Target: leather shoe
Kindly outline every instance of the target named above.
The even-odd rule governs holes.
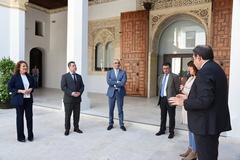
[[[174,137],[174,133],[170,133],[168,137],[170,139],[172,139]]]
[[[158,132],[154,135],[159,136],[165,134],[165,132],[164,131],[160,131]]]
[[[69,130],[66,130],[64,134],[66,136],[70,135],[69,134]]]
[[[79,129],[74,129],[74,132],[80,133],[84,133]]]
[[[111,130],[113,127],[113,125],[109,125],[107,128],[107,130]]]
[[[26,142],[26,140],[24,139],[18,139],[19,142]]]
[[[29,139],[28,140],[32,142],[34,139],[34,137],[32,136],[27,138]]]
[[[126,128],[123,126],[119,127],[124,131],[126,131]]]

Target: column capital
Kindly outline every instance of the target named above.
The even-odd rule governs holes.
[[[27,0],[0,0],[0,6],[2,6],[10,8],[15,8],[20,9],[25,11],[26,9],[25,4],[29,1]]]

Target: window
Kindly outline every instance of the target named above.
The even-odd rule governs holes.
[[[43,38],[43,32],[44,28],[43,27],[43,23],[39,21],[35,21],[35,35],[38,36],[42,36]]]
[[[186,46],[187,48],[191,48],[195,47],[195,31],[187,31],[186,34]]]
[[[100,43],[98,43],[95,47],[95,71],[107,71],[111,69],[112,69],[112,62],[115,56],[113,45],[113,43],[111,42],[109,42],[105,45],[107,46],[104,46]]]
[[[107,42],[106,49],[105,60],[104,65],[105,63],[104,67],[105,65],[105,70],[109,70],[112,69],[112,63],[114,56],[114,49],[112,43],[113,42],[109,42],[108,44]]]
[[[104,67],[103,64],[104,66],[103,57],[104,59],[103,54],[103,45],[100,43],[98,43],[95,47],[95,69],[96,71],[100,71],[104,69]]]

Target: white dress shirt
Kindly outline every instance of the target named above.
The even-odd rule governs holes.
[[[119,69],[114,69],[114,72],[117,80],[118,72],[119,74]]]
[[[30,85],[26,75],[25,74],[21,74],[21,78],[23,82],[24,88],[25,90],[29,89],[29,85]],[[24,94],[24,98],[30,98],[30,94]]]

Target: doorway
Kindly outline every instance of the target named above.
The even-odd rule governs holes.
[[[32,75],[34,67],[36,66],[39,71],[38,82],[38,86],[36,86],[41,88],[42,86],[42,52],[41,50],[37,48],[33,48],[32,50],[31,48],[30,55],[30,74]]]

